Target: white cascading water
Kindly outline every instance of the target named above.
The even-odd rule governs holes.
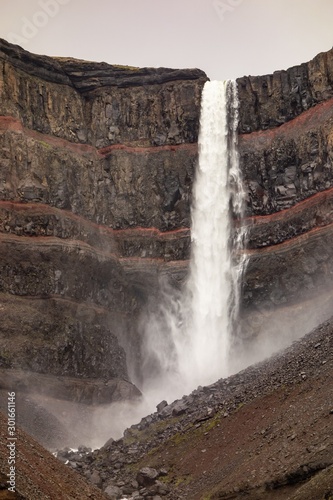
[[[214,81],[205,83],[202,96],[199,142],[199,163],[193,193],[192,222],[192,250],[189,281],[183,297],[175,296],[169,288],[162,290],[162,300],[157,311],[150,315],[145,337],[145,383],[144,392],[153,388],[159,393],[161,387],[165,391],[167,386],[170,397],[176,398],[200,385],[209,384],[228,374],[228,362],[232,330],[238,311],[240,279],[244,263],[239,255],[244,236],[242,229],[231,231],[231,216],[241,217],[244,198],[239,167],[237,144],[238,108],[237,86],[235,81],[220,82]]]
[[[99,447],[110,435],[110,425],[113,437],[120,437],[124,429],[155,410],[156,404],[166,398],[169,403],[193,390],[199,385],[206,385],[230,374],[228,364],[233,331],[236,324],[240,291],[240,280],[244,264],[241,249],[244,237],[242,228],[235,230],[232,218],[241,218],[244,198],[239,167],[237,147],[238,103],[236,82],[223,82],[207,82],[203,88],[200,124],[199,145],[199,163],[193,193],[192,220],[192,250],[189,281],[184,291],[175,290],[168,282],[162,281],[159,296],[153,299],[141,324],[143,337],[141,374],[143,378],[142,385],[132,373],[131,379],[141,388],[144,398],[138,403],[121,402],[106,408],[104,413],[98,410],[96,427],[108,432],[95,437]]]
[[[239,298],[239,281],[238,270],[232,255],[241,240],[231,235],[231,210],[239,216],[242,206],[242,198],[237,147],[238,103],[236,82],[231,81],[223,82],[207,82],[203,90],[200,123],[199,146],[199,162],[193,194],[192,221],[192,253],[188,294],[190,299],[188,334],[189,349],[178,353],[179,364],[184,378],[201,385],[214,382],[219,378],[228,374],[228,362],[232,330]]]

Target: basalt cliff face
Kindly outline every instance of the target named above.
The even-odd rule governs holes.
[[[0,121],[1,162],[0,175],[0,300],[1,322],[0,332],[2,388],[10,387],[12,375],[17,386],[27,391],[43,386],[55,397],[92,403],[135,397],[139,392],[128,380],[129,359],[139,364],[140,333],[136,322],[148,299],[157,293],[159,278],[165,276],[176,286],[181,286],[186,276],[190,247],[190,202],[196,162],[201,92],[207,76],[199,70],[180,70],[124,67],[76,60],[37,56],[1,40]],[[293,318],[296,310],[305,319],[310,314],[315,324],[317,319],[308,304],[321,304],[320,316],[332,308],[333,240],[333,51],[316,56],[312,62],[265,77],[245,77],[238,80],[240,103],[240,156],[247,195],[246,223],[249,230],[249,261],[244,279],[242,315],[244,319],[243,337],[258,337],[272,321],[273,307]],[[61,377],[59,383],[45,383],[49,376]]]
[[[0,283],[1,305],[0,361],[2,373],[1,386],[6,389],[12,383],[25,390],[38,390],[46,385],[45,391],[55,397],[91,403],[100,403],[135,397],[140,393],[129,381],[126,357],[139,350],[140,342],[136,322],[147,298],[156,289],[159,275],[168,274],[178,281],[178,265],[183,270],[189,254],[190,194],[197,154],[198,119],[202,86],[208,78],[200,70],[143,69],[37,56],[1,41],[0,126],[1,156],[0,183],[0,219],[1,257]],[[44,375],[61,377],[60,382],[48,384]]]
[[[243,77],[238,80],[240,103],[240,157],[247,195],[246,221],[249,230],[248,239],[249,263],[244,281],[243,298],[244,336],[266,335],[268,330],[275,336],[276,345],[286,329],[288,338],[299,335],[298,331],[310,329],[330,315],[332,308],[332,254],[333,148],[333,50],[318,55],[309,63],[262,77]]]

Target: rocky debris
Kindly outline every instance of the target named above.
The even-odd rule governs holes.
[[[0,498],[13,498],[35,500],[48,500],[51,498],[55,500],[63,499],[65,494],[67,499],[78,500],[88,499],[93,500],[107,500],[107,496],[102,491],[80,476],[70,467],[62,463],[46,450],[36,441],[19,427],[16,430],[16,450],[17,452],[15,465],[16,469],[16,494],[8,496],[8,452],[7,448],[8,440],[7,417],[4,413],[0,412]]]
[[[140,470],[137,475],[136,478],[137,481],[140,486],[150,486],[156,483],[156,481],[159,475],[156,469],[154,469],[149,467],[145,467],[141,469]]]
[[[168,405],[167,401],[164,400],[160,402],[156,407],[158,413],[160,413],[164,408],[168,406]]]
[[[117,486],[110,485],[105,488],[104,493],[110,498],[114,500],[118,500],[117,499],[122,497],[123,496],[123,492],[122,489]]]
[[[77,460],[81,460],[84,456],[91,453],[92,449],[83,445],[80,445],[77,450],[74,450],[68,447],[66,447],[60,450],[55,451],[53,454],[56,458],[58,458],[61,462],[66,463],[71,462],[71,466],[74,467],[73,466]]]
[[[172,415],[175,416],[179,416],[185,414],[189,407],[189,404],[187,400],[186,401],[182,401],[174,403],[171,407],[172,407]]]
[[[76,464],[75,470],[86,476],[96,470],[102,479],[102,489],[111,484],[121,489],[117,498],[123,498],[125,494],[132,498],[152,498],[156,495],[172,499],[179,498],[171,486],[177,477],[177,472],[146,465],[140,468],[140,463],[149,463],[148,457],[158,455],[161,464],[161,453],[170,453],[173,447],[181,446],[193,432],[201,433],[203,438],[209,435],[209,430],[222,427],[225,418],[231,424],[243,407],[249,408],[265,397],[269,398],[276,393],[285,392],[285,398],[296,389],[301,392],[302,385],[326,373],[326,378],[332,369],[333,355],[333,319],[325,323],[283,352],[266,361],[253,366],[226,379],[222,379],[206,387],[199,387],[189,395],[166,406],[160,411],[146,417],[139,423],[126,430],[123,438],[109,443],[99,450],[84,455]],[[278,429],[259,427],[260,420],[255,434],[262,439],[275,442],[279,435]],[[284,439],[290,443],[296,443],[301,439],[301,427],[289,430]],[[329,460],[328,450],[332,448],[333,444],[327,436],[326,444],[322,449],[318,444],[314,448],[315,453],[325,452],[328,460],[333,464],[333,454]],[[201,455],[210,454],[209,441],[206,446],[200,448]],[[324,414],[328,417],[332,409],[329,405]],[[183,498],[195,498],[189,493]],[[261,409],[264,421],[265,409]],[[286,448],[286,459],[290,456]],[[271,456],[272,465],[275,459]],[[72,461],[69,457],[69,467]],[[328,399],[326,406],[331,403]]]

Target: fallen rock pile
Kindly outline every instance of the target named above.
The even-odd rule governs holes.
[[[159,449],[162,455],[164,445],[172,440],[175,444],[180,443],[187,433],[208,425],[222,425],[224,419],[232,418],[234,413],[258,397],[272,393],[282,387],[286,388],[304,383],[310,378],[314,378],[318,373],[332,368],[333,348],[333,318],[285,350],[268,360],[251,367],[226,379],[221,379],[208,387],[199,387],[190,394],[170,404],[165,401],[158,404],[156,412],[143,418],[138,424],[132,426],[124,432],[123,438],[116,440],[110,439],[101,449],[93,451],[83,447],[77,451],[65,450],[58,453],[59,458],[105,492],[111,498],[132,500],[137,499],[158,500],[162,498],[178,498],[175,486],[168,481],[169,470],[150,467],[140,467],[140,461]],[[333,411],[332,402],[328,414]]]

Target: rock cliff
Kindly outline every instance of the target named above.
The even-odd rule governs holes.
[[[61,397],[92,403],[135,397],[139,392],[128,381],[127,359],[139,350],[140,342],[136,321],[149,296],[155,293],[159,276],[166,274],[175,286],[181,286],[187,273],[190,245],[190,200],[196,162],[201,90],[207,78],[203,71],[123,67],[77,60],[34,55],[2,40],[0,44],[1,79],[0,84],[0,252],[1,368],[39,374],[45,385],[47,376],[64,377],[66,388]],[[247,198],[245,222],[248,228],[249,261],[244,281],[242,314],[244,319],[243,337],[252,338],[263,333],[275,307],[290,314],[315,298],[324,305],[323,315],[332,308],[333,168],[333,51],[329,51],[298,67],[261,77],[238,78],[240,102],[239,147]],[[77,390],[74,381],[89,380],[89,390]],[[38,382],[35,375],[23,387],[33,391]],[[49,383],[50,393],[59,398],[59,386]],[[299,315],[312,315],[312,309],[307,307]],[[105,379],[114,381],[115,385],[105,388]]]
[[[277,339],[283,335],[283,330],[302,330],[305,323],[310,328],[329,316],[332,305],[332,207],[333,165],[332,154],[333,120],[333,50],[317,55],[310,63],[261,77],[245,77],[238,79],[240,102],[240,156],[247,194],[246,221],[248,228],[249,263],[244,282],[243,296],[245,335],[250,337],[262,332],[264,337],[271,328]],[[273,310],[278,311],[274,319]]]
[[[277,127],[293,119],[319,103],[326,101],[333,97],[333,50],[320,54],[311,61],[285,70],[275,72],[271,75],[255,77],[250,76],[237,79],[241,104],[240,132],[245,133]]]
[[[158,276],[171,270],[177,282],[177,263],[187,261],[189,253],[190,195],[197,156],[198,121],[201,90],[207,78],[200,70],[182,70],[120,67],[69,59],[55,59],[31,54],[1,40],[0,131],[1,153],[0,186],[0,223],[1,253],[0,287],[2,320],[0,336],[2,369],[16,370],[15,385],[33,391],[41,383],[52,396],[66,398],[81,402],[105,402],[138,396],[139,391],[129,383],[125,351],[138,350],[139,342],[135,320],[158,281]],[[62,390],[45,375],[61,376],[64,384]],[[1,383],[3,389],[10,385],[11,378],[4,376]]]

